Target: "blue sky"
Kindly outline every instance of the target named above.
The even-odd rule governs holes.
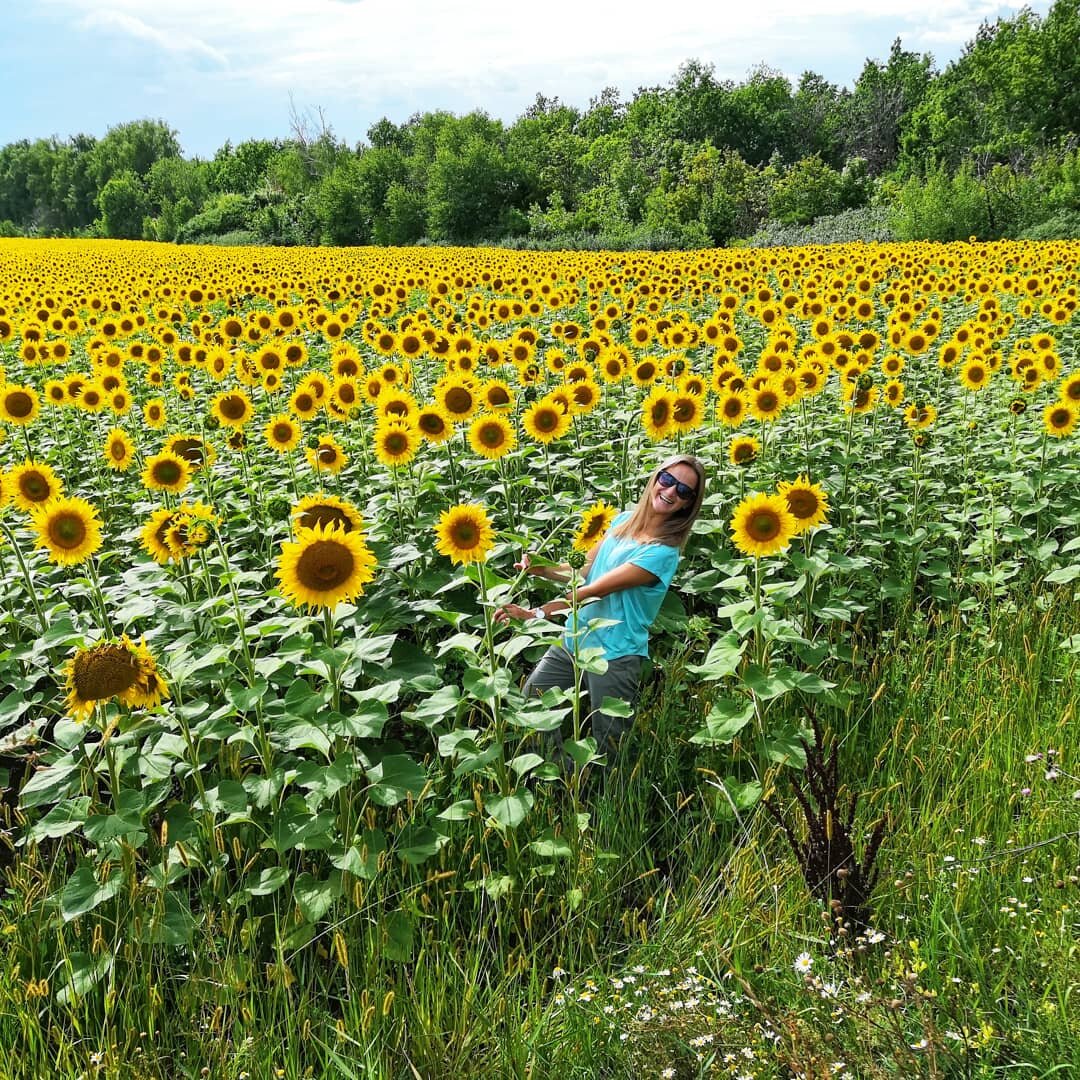
[[[414,112],[443,108],[460,114],[478,108],[509,122],[530,104],[538,91],[582,108],[607,85],[629,97],[638,86],[667,84],[681,61],[693,57],[715,65],[718,76],[740,80],[761,61],[793,78],[810,68],[841,85],[852,85],[867,57],[884,59],[897,35],[908,49],[932,52],[941,68],[957,56],[983,20],[1013,15],[1024,5],[981,0],[766,0],[708,7],[699,0],[621,0],[550,0],[526,6],[491,0],[159,0],[9,0],[3,17],[4,63],[0,70],[0,142],[82,132],[100,136],[114,123],[145,117],[160,118],[177,130],[186,155],[210,156],[226,140],[288,136],[291,112],[321,107],[336,134],[350,143],[363,139],[370,124],[384,115],[399,123]],[[1044,15],[1051,0],[1036,0],[1027,6]]]

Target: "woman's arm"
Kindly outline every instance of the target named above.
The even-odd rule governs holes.
[[[527,574],[544,578],[559,583],[564,583],[570,580],[572,569],[566,562],[557,566],[532,566],[528,553],[524,554],[520,563],[516,564],[516,568],[523,569]],[[587,577],[589,572],[602,544],[602,540],[596,542],[587,554],[585,563],[580,572],[583,578]]]
[[[653,585],[660,580],[656,575],[632,563],[626,563],[607,572],[591,583],[579,587],[576,591],[577,603],[591,599],[597,599],[630,588]],[[541,606],[547,616],[569,609],[572,605],[573,595],[569,597],[550,601]]]

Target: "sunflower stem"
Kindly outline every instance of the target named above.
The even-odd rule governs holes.
[[[95,557],[87,559],[88,575],[91,582],[93,594],[96,600],[100,616],[102,620],[102,628],[106,635],[112,636],[111,620],[108,613],[100,580],[97,571]]]
[[[330,659],[328,663],[329,680],[332,693],[332,708],[335,713],[340,712],[340,689],[339,672],[335,654],[335,636],[334,613],[332,607],[327,606],[323,608],[324,628],[324,637]]]
[[[47,634],[48,624],[44,616],[34,583],[29,571],[13,530],[4,522],[0,520],[0,528],[7,537],[8,541],[14,552],[41,628],[42,635]]]

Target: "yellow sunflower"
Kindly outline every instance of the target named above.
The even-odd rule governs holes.
[[[1080,411],[1072,403],[1056,402],[1046,406],[1043,412],[1043,422],[1046,433],[1052,437],[1061,438],[1071,434],[1075,429]]]
[[[828,509],[827,495],[820,485],[810,483],[809,478],[804,475],[799,477],[793,482],[780,482],[777,486],[777,493],[785,498],[788,510],[796,521],[795,535],[799,534],[826,521]]]
[[[163,448],[165,452],[177,455],[182,458],[193,472],[197,472],[203,468],[212,465],[216,457],[216,452],[212,444],[205,441],[200,437],[192,434],[178,433],[167,440]],[[237,434],[242,435],[242,432],[233,432],[230,437]]]
[[[312,469],[317,472],[328,472],[332,474],[338,474],[348,464],[349,456],[332,435],[324,435],[319,438],[318,444],[314,448],[310,447],[306,450],[306,458]]]
[[[674,429],[673,416],[674,396],[662,385],[655,385],[642,403],[642,422],[647,435],[654,441],[661,441],[669,436]]]
[[[972,356],[965,363],[961,371],[960,380],[963,386],[970,391],[976,392],[982,390],[988,384],[991,374],[987,362],[976,356]]]
[[[289,452],[297,446],[301,437],[301,431],[300,424],[287,414],[281,413],[271,418],[265,426],[264,431],[265,440],[271,449],[282,454]]]
[[[376,427],[373,437],[374,447],[377,459],[388,467],[405,465],[412,460],[418,449],[421,440],[418,430],[410,424],[394,420],[381,421]]]
[[[159,429],[165,424],[167,417],[166,405],[162,399],[154,398],[147,401],[143,407],[143,415],[146,426],[152,429]]]
[[[912,430],[923,430],[932,426],[937,417],[937,409],[931,404],[913,402],[904,412],[905,423]]]
[[[618,512],[617,508],[608,504],[602,500],[589,507],[583,514],[580,524],[573,541],[573,549],[584,552],[588,552],[596,542],[604,536]]]
[[[181,562],[209,544],[213,537],[213,533],[220,521],[211,508],[199,503],[183,504],[173,512],[169,521],[164,529],[164,542],[174,560]]]
[[[164,490],[175,494],[182,492],[187,486],[190,480],[191,470],[187,461],[177,454],[165,450],[146,459],[141,479],[144,486],[151,490]]]
[[[452,421],[438,406],[432,405],[420,410],[416,418],[416,427],[424,439],[430,443],[436,444],[444,442],[452,437],[454,430]]]
[[[143,642],[135,646],[125,634],[120,640],[100,642],[91,647],[79,650],[64,666],[67,693],[66,706],[71,717],[77,721],[85,721],[92,713],[97,703],[115,699],[126,706],[152,708],[169,697],[167,685],[158,672],[155,661]]]
[[[740,436],[734,438],[729,447],[729,461],[736,466],[748,466],[755,461],[760,451],[760,443],[758,439],[752,436]]]
[[[40,400],[37,392],[33,387],[13,384],[0,385],[0,420],[15,426],[27,426],[36,419],[40,411]]]
[[[10,491],[10,497],[16,507],[24,511],[31,512],[37,507],[61,496],[63,491],[62,483],[49,465],[28,461],[10,468],[5,478],[5,489]]]
[[[32,523],[37,536],[37,546],[49,552],[50,561],[62,565],[76,565],[84,561],[96,552],[102,544],[102,535],[96,509],[85,500],[75,497],[66,497],[53,500],[34,509],[32,513]]]
[[[725,391],[715,406],[715,416],[724,426],[735,428],[741,424],[747,412],[748,404],[745,393],[738,391]]]
[[[114,428],[107,434],[103,450],[103,455],[110,469],[121,472],[127,470],[131,465],[134,459],[135,447],[129,435],[121,428]]]
[[[781,390],[773,384],[770,380],[750,392],[749,403],[750,412],[755,419],[762,421],[772,422],[779,416],[785,405],[785,399]]]
[[[459,564],[485,561],[494,543],[494,531],[485,509],[481,506],[470,504],[460,504],[443,512],[436,527],[437,550],[451,559],[454,564]]]
[[[333,608],[342,601],[350,601],[363,593],[363,586],[374,578],[376,558],[365,543],[359,531],[347,532],[336,524],[297,529],[296,540],[283,542],[276,574],[282,596],[295,605],[316,608]]]
[[[254,407],[248,395],[242,389],[220,393],[212,400],[211,413],[226,428],[239,429],[245,426],[251,419],[254,413]]]
[[[767,557],[783,551],[797,531],[796,520],[789,510],[786,499],[781,495],[769,495],[758,492],[743,499],[734,512],[730,525],[735,546],[746,556]]]
[[[479,405],[478,397],[471,385],[459,380],[449,380],[436,386],[435,391],[436,400],[442,409],[456,421],[468,420],[476,411]]]
[[[522,416],[522,424],[525,431],[534,441],[544,444],[548,444],[568,433],[572,423],[570,416],[557,404],[547,399],[541,399],[529,407]]]
[[[489,460],[497,460],[512,450],[516,444],[516,437],[513,427],[505,417],[497,414],[484,414],[476,418],[469,427],[468,436],[470,445],[475,453]]]
[[[701,398],[695,394],[680,392],[672,396],[671,424],[674,431],[684,433],[695,429],[702,424],[704,417],[704,404]]]
[[[362,516],[353,504],[331,495],[320,493],[306,496],[293,508],[292,519],[295,527],[299,529],[310,529],[320,526],[327,528],[339,528],[345,532],[364,533],[364,522]]]

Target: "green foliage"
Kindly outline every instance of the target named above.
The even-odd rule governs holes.
[[[98,204],[101,214],[101,231],[104,236],[123,239],[137,239],[143,236],[143,222],[148,206],[148,197],[144,186],[132,171],[126,170],[111,177],[105,184],[98,197]]]
[[[175,237],[177,243],[203,243],[219,235],[248,227],[253,208],[250,198],[236,194],[222,194],[211,199],[201,211],[190,218],[177,231]]]

